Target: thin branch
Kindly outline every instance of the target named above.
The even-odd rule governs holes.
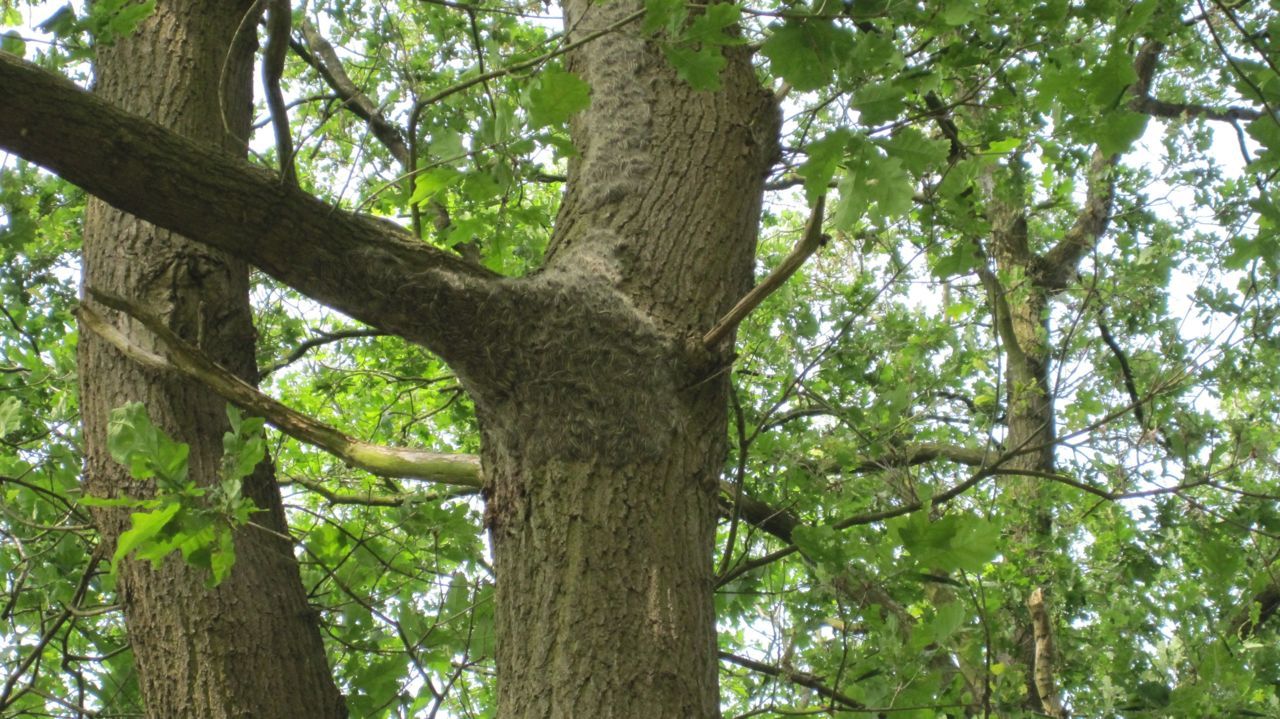
[[[566,44],[556,49],[522,62],[477,75],[440,90],[415,104],[414,114],[420,111],[420,108],[436,103],[445,98],[474,86],[494,79],[540,66],[549,60],[566,53],[616,31],[644,17],[647,11],[641,9],[600,30],[589,34],[578,40]]]
[[[811,689],[821,695],[850,709],[857,710],[864,710],[866,706],[852,698],[825,685],[820,678],[812,674],[767,664],[725,651],[720,651],[719,656],[722,660],[764,675],[786,680],[797,685]]]
[[[728,510],[737,512],[742,519],[753,526],[787,543],[792,542],[792,533],[801,523],[800,519],[789,510],[776,508],[742,490],[738,484],[722,480],[720,484],[721,495]]]
[[[1225,108],[1216,108],[1194,103],[1177,103],[1164,101],[1149,97],[1142,97],[1131,100],[1128,107],[1133,111],[1155,117],[1170,119],[1193,118],[1202,118],[1208,120],[1228,123],[1243,120],[1251,121],[1264,117],[1263,113],[1253,108],[1237,106],[1229,106]]]
[[[1066,233],[1061,241],[1044,256],[1043,285],[1052,291],[1065,289],[1075,278],[1078,265],[1083,255],[1092,249],[1109,225],[1115,197],[1115,184],[1114,171],[1120,155],[1105,156],[1101,151],[1094,150],[1087,173],[1087,196],[1074,224]]]
[[[124,299],[88,287],[89,296],[106,306],[124,313],[141,323],[157,337],[167,356],[161,356],[140,347],[86,304],[80,306],[78,314],[83,324],[136,362],[159,371],[175,371],[205,385],[229,401],[264,418],[283,433],[333,454],[351,465],[381,476],[410,478],[450,485],[478,488],[481,484],[479,461],[475,456],[437,453],[411,449],[380,446],[358,440],[313,418],[291,409],[235,376],[178,337],[159,320]]]
[[[351,493],[337,492],[328,488],[325,483],[297,476],[292,476],[280,483],[286,485],[296,484],[323,497],[332,505],[351,505],[385,507],[399,507],[411,502],[422,501],[434,501],[478,494],[479,488],[462,487],[442,495],[426,495],[418,493],[383,494],[368,491],[360,493]]]
[[[273,125],[282,182],[297,185],[294,151],[286,105],[280,83],[283,76],[285,61],[288,53],[292,14],[289,0],[269,0],[267,16],[267,39],[262,62],[262,77],[266,102]]]
[[[761,302],[785,283],[826,240],[821,231],[824,218],[825,193],[815,203],[800,240],[794,248],[772,272],[745,296],[702,337],[702,345],[709,349],[713,348],[729,335]]]
[[[283,359],[260,371],[260,377],[265,377],[290,365],[299,360],[311,350],[319,347],[346,339],[387,336],[391,333],[375,329],[347,329],[331,332],[320,332],[317,336],[304,341],[297,346]]]
[[[1141,401],[1127,356],[1111,334],[1103,317],[1099,314],[1097,324],[1101,337],[1119,364],[1126,390],[1130,398],[1134,413],[1140,429],[1146,429],[1146,420],[1143,401]]]
[[[384,146],[401,166],[407,169],[410,164],[410,153],[401,130],[387,119],[375,103],[354,83],[346,72],[340,59],[332,46],[309,21],[304,20],[300,26],[306,45],[292,43],[293,51],[305,62],[314,68],[343,101],[345,107],[364,120],[375,138]]]

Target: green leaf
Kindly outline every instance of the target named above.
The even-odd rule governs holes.
[[[1116,35],[1122,37],[1132,37],[1145,27],[1163,0],[1143,0],[1131,6],[1121,17],[1116,26]]]
[[[812,206],[820,195],[824,194],[843,160],[850,141],[853,136],[849,130],[840,128],[830,132],[822,138],[811,143],[806,149],[806,160],[797,170],[797,174],[804,178],[807,202]]]
[[[718,90],[721,86],[720,73],[727,63],[719,47],[711,46],[695,50],[690,48],[668,45],[663,48],[665,55],[680,77],[694,89],[708,91]]]
[[[1005,154],[1021,146],[1023,139],[1015,137],[1010,137],[988,143],[987,151],[994,154]]]
[[[834,228],[846,230],[852,230],[859,219],[865,215],[881,222],[893,220],[909,211],[911,207],[914,183],[899,159],[881,155],[872,145],[864,142],[850,157],[847,163],[848,172],[839,184],[840,199],[830,219]]]
[[[884,148],[890,157],[898,159],[906,169],[918,177],[946,162],[950,149],[949,142],[943,139],[931,139],[915,127],[905,127],[886,140],[882,140],[877,143]]]
[[[959,275],[968,275],[982,265],[974,242],[966,238],[960,240],[952,247],[951,251],[934,262],[932,269],[934,275],[941,279],[945,279]]]
[[[642,27],[645,34],[651,35],[665,29],[672,34],[676,34],[684,23],[687,13],[687,8],[683,0],[645,0],[645,17]]]
[[[118,462],[129,468],[131,476],[137,479],[156,478],[171,487],[175,487],[186,482],[189,446],[184,443],[175,442],[153,425],[141,403],[134,402],[113,410],[108,423],[107,447],[110,454]]]
[[[730,34],[729,30],[735,27],[741,18],[741,10],[737,5],[730,3],[718,3],[707,6],[704,12],[694,17],[688,28],[683,34],[682,40],[686,42],[700,43],[706,45],[736,45],[745,42],[743,38]]]
[[[116,571],[119,561],[134,551],[153,543],[157,536],[161,534],[183,507],[175,502],[166,505],[155,511],[131,513],[131,528],[122,533],[118,539],[111,565],[112,572]]]
[[[542,72],[525,93],[525,105],[528,112],[531,126],[536,128],[563,123],[576,113],[587,108],[590,102],[590,89],[587,83],[572,73],[552,67]]]
[[[1125,45],[1117,44],[1110,50],[1103,64],[1096,66],[1083,83],[1083,87],[1095,107],[1110,108],[1117,106],[1129,86],[1138,79],[1132,58]]]
[[[437,163],[443,163],[456,167],[465,163],[467,152],[463,137],[461,133],[445,130],[432,133],[431,139],[428,145],[428,152],[433,161]]]
[[[972,0],[951,0],[943,4],[941,16],[946,25],[957,26],[967,24],[978,16],[978,10],[977,3]]]
[[[221,583],[229,574],[236,560],[236,556],[233,538],[233,533],[229,530],[224,529],[218,533],[218,547],[209,554],[209,567],[211,575],[208,585],[212,587]]]
[[[125,35],[133,32],[141,22],[154,13],[156,5],[155,0],[148,0],[140,3],[126,5],[116,12],[110,23],[111,30],[118,35]]]
[[[225,480],[237,480],[249,476],[257,465],[264,459],[266,450],[262,418],[255,417],[244,421],[233,421],[233,430],[224,434],[223,441],[224,454],[222,475]],[[238,412],[228,405],[228,415],[234,411],[238,417]]]
[[[905,94],[902,88],[892,83],[876,83],[865,85],[854,93],[852,104],[860,112],[860,122],[870,125],[877,125],[896,118],[905,107],[904,98]]]
[[[1125,152],[1144,132],[1149,119],[1147,115],[1121,109],[1106,114],[1094,129],[1094,139],[1100,152],[1108,156]]]
[[[19,32],[15,30],[9,30],[0,37],[0,51],[12,54],[19,57],[24,57],[26,48],[26,42]]]
[[[461,172],[449,167],[438,167],[432,170],[417,175],[414,180],[414,191],[408,200],[408,205],[422,205],[449,187],[461,181],[464,176]]]
[[[951,601],[938,607],[930,627],[934,641],[940,641],[949,637],[962,625],[967,616],[966,608],[961,602]]]
[[[805,91],[813,90],[826,86],[831,80],[841,62],[848,57],[854,46],[852,31],[833,25],[830,21],[811,19],[807,20],[790,21],[773,31],[763,44],[760,51],[769,61],[773,72],[792,85],[796,90]]]
[[[973,572],[980,571],[984,565],[995,557],[998,551],[999,530],[997,526],[976,516],[950,514],[933,521],[929,521],[927,512],[922,511],[910,515],[895,528],[898,537],[917,565],[928,568],[945,571],[961,570]]]
[[[22,421],[22,402],[16,396],[9,396],[0,401],[0,437],[7,435],[17,429],[20,425]]]

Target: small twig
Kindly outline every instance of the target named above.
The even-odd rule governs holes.
[[[320,332],[319,336],[311,338],[302,342],[284,358],[260,371],[260,377],[265,377],[296,362],[312,349],[328,344],[347,339],[386,336],[390,333],[381,330],[371,329],[347,329],[330,332]]]
[[[759,304],[789,279],[819,247],[825,243],[826,237],[821,231],[824,218],[825,193],[816,202],[804,229],[803,235],[795,247],[771,273],[746,295],[702,337],[702,345],[709,349],[713,348],[729,335]]]
[[[556,49],[525,61],[477,75],[445,88],[416,103],[413,113],[416,115],[423,108],[452,95],[493,79],[536,67],[558,56],[589,43],[608,34],[615,32],[623,27],[644,17],[647,11],[641,9],[600,30],[589,34],[578,40],[566,44]]]

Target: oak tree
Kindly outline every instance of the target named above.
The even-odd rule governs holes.
[[[0,3],[8,31],[0,48],[0,246],[4,256],[0,370],[6,635],[0,709],[5,715],[664,717],[775,716],[819,713],[897,716],[1176,716],[1276,712],[1277,525],[1275,296],[1280,214],[1271,184],[1280,164],[1280,23],[1275,2],[788,2],[564,1],[553,18],[538,3],[99,0],[86,8]]]

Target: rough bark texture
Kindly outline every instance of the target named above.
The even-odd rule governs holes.
[[[590,717],[719,717],[712,570],[717,483],[725,451],[726,359],[701,351],[694,341],[750,287],[762,183],[775,151],[778,115],[771,98],[760,89],[745,54],[731,54],[719,93],[695,92],[679,81],[656,47],[631,28],[580,48],[567,63],[592,86],[592,105],[572,122],[577,150],[545,271],[490,297],[491,314],[508,337],[497,362],[463,369],[482,419],[490,523],[497,573],[499,716],[508,719]],[[566,26],[583,36],[635,12],[638,2],[566,2]]]
[[[347,714],[330,674],[314,616],[307,603],[290,543],[273,533],[287,532],[272,469],[265,463],[246,481],[245,490],[264,511],[254,519],[269,530],[247,528],[236,535],[237,562],[229,578],[215,590],[205,588],[206,576],[173,557],[157,571],[145,563],[122,562],[118,586],[148,716],[208,718],[341,717]],[[101,48],[97,63],[97,92],[107,100],[229,154],[242,155],[249,122],[254,21],[233,47],[232,37],[253,2],[219,0],[172,0],[162,3],[138,33]],[[84,284],[135,299],[210,356],[251,382],[256,381],[255,336],[247,298],[247,265],[92,200],[85,214]],[[217,477],[226,423],[223,401],[201,385],[142,369],[90,332],[82,332],[79,346],[82,406],[87,450],[86,491],[99,496],[147,496],[153,488],[132,479],[107,453],[105,441],[109,411],[127,402],[142,401],[158,426],[191,446],[189,476],[206,483]],[[95,515],[105,540],[112,543],[128,525],[127,512],[101,510]],[[225,62],[225,84],[218,88]]]
[[[0,57],[0,86],[24,97],[12,113],[0,113],[0,144],[127,210],[246,260],[322,302],[432,348],[449,362],[474,399],[482,428],[488,515],[497,572],[499,716],[508,719],[563,717],[700,719],[719,716],[711,559],[718,479],[724,455],[730,338],[709,352],[698,339],[750,288],[764,176],[776,153],[780,116],[771,96],[760,88],[745,48],[729,48],[720,92],[697,92],[686,86],[634,23],[573,51],[566,62],[592,86],[592,104],[571,123],[577,156],[544,269],[530,277],[504,280],[430,248],[392,226],[334,210],[296,190],[265,181],[263,172],[215,155],[91,98],[15,59]],[[146,299],[188,337],[231,366],[244,367],[219,343],[239,332],[222,304],[191,302],[193,288],[234,274],[208,251],[185,245],[167,261],[152,258],[151,241],[125,234],[97,253],[134,253],[141,268],[122,275],[139,287],[106,289]],[[270,685],[291,666],[284,659],[253,668],[258,647],[232,661],[219,636],[242,647],[269,633],[226,605],[235,583],[207,597],[174,574],[168,599],[186,606],[167,636],[184,636],[184,626],[220,627],[205,639],[226,651],[196,663],[193,646],[174,649],[189,677],[251,675],[271,698],[313,695],[323,706],[294,705],[289,716],[329,716],[328,691],[299,670],[286,687]],[[565,9],[571,38],[584,37],[638,11],[640,2],[569,0]],[[216,417],[188,412],[160,418],[171,431]],[[108,405],[132,398],[120,390],[94,407],[98,430]],[[278,556],[247,541],[240,563]],[[306,657],[305,643],[271,642],[288,657]],[[67,150],[68,137],[106,153],[98,158]],[[181,401],[175,406],[192,407],[198,390],[183,386]],[[131,64],[133,73],[178,79]],[[112,364],[125,381],[137,369]],[[240,597],[238,607],[255,606],[256,598]],[[114,469],[100,458],[94,472]],[[267,708],[241,715],[273,716]]]

